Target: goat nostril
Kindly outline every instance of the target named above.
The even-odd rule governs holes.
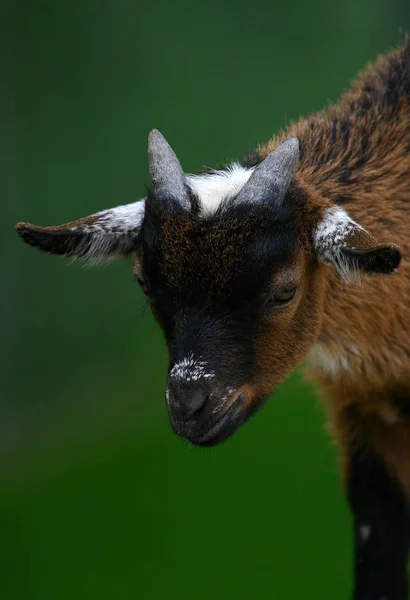
[[[194,390],[190,393],[188,392],[185,402],[183,402],[184,406],[183,415],[181,415],[183,421],[188,421],[197,413],[202,409],[208,397],[207,391],[201,390]]]
[[[188,386],[177,386],[169,385],[167,392],[167,401],[168,407],[179,420],[183,422],[187,422],[198,412],[203,408],[209,396],[208,392],[205,388]]]

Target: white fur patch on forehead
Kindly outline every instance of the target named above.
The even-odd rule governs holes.
[[[206,174],[198,175],[188,175],[187,180],[192,192],[198,197],[200,204],[202,216],[206,217],[215,213],[223,200],[235,198],[248,180],[253,172],[254,168],[244,168],[238,163],[234,163],[225,170],[216,170]]]
[[[175,379],[187,382],[196,381],[203,379],[209,379],[215,377],[215,372],[213,371],[207,370],[207,362],[195,359],[193,355],[191,354],[175,364],[169,373],[169,377]]]
[[[344,245],[346,239],[356,230],[367,231],[357,223],[341,208],[335,206],[329,208],[324,211],[323,218],[314,232],[313,238],[314,246],[318,254],[320,261],[326,264],[330,264],[334,266],[345,280],[351,279],[352,275],[351,270],[345,261],[340,250]]]

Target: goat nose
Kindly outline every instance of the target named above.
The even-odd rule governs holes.
[[[186,422],[194,416],[203,406],[208,396],[208,391],[205,386],[199,385],[182,386],[181,384],[174,382],[168,382],[167,395],[168,408],[178,420]]]

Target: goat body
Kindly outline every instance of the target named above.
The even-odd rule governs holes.
[[[410,43],[380,58],[375,65],[367,68],[337,104],[299,121],[245,158],[223,170],[185,176],[174,152],[157,130],[149,135],[149,158],[152,189],[145,200],[101,212],[62,226],[41,228],[22,222],[16,228],[25,241],[48,252],[99,261],[136,253],[134,272],[146,292],[154,314],[166,337],[170,358],[166,401],[173,430],[200,446],[214,445],[226,439],[252,415],[264,400],[304,358],[308,377],[322,388],[335,435],[342,449],[347,497],[353,514],[355,538],[355,600],[405,600],[407,596],[407,570],[410,488],[410,272],[409,255],[410,197]]]

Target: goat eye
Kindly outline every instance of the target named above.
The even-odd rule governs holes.
[[[291,301],[295,295],[297,287],[295,285],[291,286],[288,286],[281,288],[276,291],[274,295],[269,298],[266,304],[267,308],[283,305]]]

